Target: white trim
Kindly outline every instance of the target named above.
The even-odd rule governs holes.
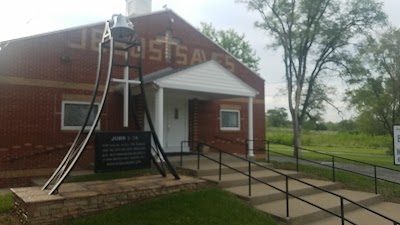
[[[179,90],[195,91],[198,92],[228,95],[232,96],[253,97],[260,93],[230,71],[214,60],[210,60],[208,61],[174,73],[154,80],[153,82],[160,87]]]
[[[67,104],[85,105],[89,106],[90,104],[90,102],[77,101],[73,101],[65,100],[66,101],[62,101],[61,119],[61,130],[78,130],[82,127],[80,126],[67,126],[64,124],[65,106]],[[100,119],[97,125],[96,130],[100,130]],[[91,126],[87,126],[86,125],[85,130],[89,130]],[[94,103],[98,108],[99,111],[99,103]]]
[[[111,81],[115,82],[124,83],[135,84],[139,84],[142,82],[135,80],[130,80],[123,78],[125,79],[112,78]]]
[[[220,109],[220,130],[225,131],[240,131],[241,129],[240,114],[240,110],[223,109]],[[222,112],[234,112],[238,114],[238,127],[223,127],[222,124]]]

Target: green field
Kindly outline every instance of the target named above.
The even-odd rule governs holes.
[[[383,149],[387,150],[388,148],[392,146],[392,140],[390,136],[377,136],[359,133],[351,133],[332,131],[313,131],[303,130],[302,137],[302,144],[305,146],[332,147],[340,147],[351,148],[356,151],[361,151],[366,148],[367,149]],[[291,129],[287,128],[274,128],[268,127],[266,134],[266,139],[272,143],[277,144],[292,145],[293,135]]]
[[[390,136],[375,136],[363,134],[357,134],[343,133],[331,131],[304,131],[302,141],[303,145],[302,148],[316,151],[342,157],[348,159],[360,161],[380,166],[389,167],[395,169],[400,169],[399,166],[395,166],[393,162],[393,157],[388,154],[389,151],[392,144],[392,140]],[[292,130],[285,128],[269,128],[266,136],[270,143],[269,147],[271,151],[287,155],[293,155],[292,138]],[[302,153],[302,157],[309,160],[328,161],[328,162],[332,161],[332,157],[321,154],[304,151]],[[343,160],[335,157],[336,162],[342,162],[353,163],[348,160]]]
[[[302,138],[303,146],[301,148],[321,152],[302,151],[302,159],[313,161],[332,163],[334,158],[334,163],[343,163],[364,165],[350,160],[353,160],[390,168],[400,170],[399,166],[394,165],[393,158],[388,153],[392,144],[392,139],[388,136],[375,136],[363,134],[354,134],[329,131],[305,131]],[[269,147],[272,161],[274,157],[284,155],[293,156],[292,135],[290,129],[273,128],[268,130],[266,139],[270,141]],[[346,188],[370,192],[375,192],[374,188],[375,186],[373,178],[366,177],[340,170],[336,170],[335,179],[339,182],[345,184]],[[303,172],[311,178],[333,180],[333,172],[329,165],[327,166],[322,166],[318,164],[299,164],[299,171]],[[400,202],[400,190],[399,185],[390,182],[378,181],[378,191],[386,201]],[[296,170],[297,165],[293,162],[273,161],[273,163],[276,168]]]
[[[393,157],[386,154],[386,150],[382,149],[356,149],[357,151],[352,152],[350,148],[338,147],[335,148],[331,147],[327,148],[311,146],[306,146],[305,148],[314,150],[336,156],[335,159],[336,162],[345,162],[352,163],[351,161],[338,158],[339,157],[359,161],[376,165],[400,170],[399,166],[394,165],[393,161]],[[275,144],[270,144],[271,156],[283,154],[290,156],[293,156],[293,148],[286,146]],[[310,160],[325,161],[331,162],[333,157],[322,154],[315,153],[311,152],[303,151],[302,154],[302,158]],[[278,153],[280,154],[274,154],[274,152]]]

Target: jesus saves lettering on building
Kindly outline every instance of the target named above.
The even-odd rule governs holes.
[[[236,71],[232,56],[231,55],[214,52],[209,53],[202,49],[196,48],[189,49],[189,47],[180,43],[178,45],[178,41],[174,41],[175,38],[171,37],[171,33],[167,30],[165,36],[158,36],[153,39],[141,38],[142,52],[142,59],[158,62],[173,63],[184,66],[191,65],[195,65],[210,60],[214,60],[223,65],[232,72]],[[84,29],[86,28],[80,30],[79,38],[68,42],[68,47],[76,49],[82,49],[84,50],[89,49],[93,51],[98,51],[98,45],[101,41],[102,34],[103,31],[99,29]],[[139,54],[137,50],[133,49],[130,57],[138,58]],[[175,57],[171,57],[172,53],[174,53]],[[87,40],[89,36],[89,43]],[[163,51],[164,53],[164,59],[163,56]]]

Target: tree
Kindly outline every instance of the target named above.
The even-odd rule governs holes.
[[[369,111],[364,111],[360,112],[356,119],[356,124],[359,131],[359,132],[368,134],[373,135],[382,135],[387,134],[387,132],[382,125],[380,121],[376,119],[373,113]]]
[[[326,130],[328,129],[321,115],[317,115],[319,116],[311,117],[309,118],[304,120],[303,123],[302,128],[306,129],[307,130]]]
[[[238,59],[252,70],[257,73],[259,72],[259,62],[260,58],[256,54],[256,53],[251,47],[248,41],[245,40],[245,35],[238,33],[232,29],[224,30],[216,30],[211,23],[202,22],[199,30],[213,41],[219,45]]]
[[[345,64],[345,59],[352,53],[349,49],[351,42],[366,34],[376,26],[384,24],[386,20],[386,16],[382,10],[383,4],[372,0],[350,0],[346,1],[338,0],[236,0],[247,5],[249,9],[258,12],[263,20],[255,23],[255,26],[268,32],[274,41],[270,47],[283,49],[283,58],[287,88],[287,94],[289,109],[292,119],[294,142],[294,155],[301,157],[301,127],[308,115],[322,113],[324,109],[323,104],[332,104],[325,91],[329,86],[324,81],[324,77],[339,75],[340,66]],[[322,92],[325,96],[317,95]]]
[[[336,125],[338,125],[338,129],[339,131],[352,133],[357,132],[357,127],[358,129],[357,122],[353,120],[342,120]]]
[[[375,38],[370,36],[365,45],[360,45],[358,54],[349,70],[350,80],[353,85],[353,89],[347,92],[347,98],[350,104],[354,106],[359,113],[358,123],[361,128],[370,133],[377,134],[382,134],[382,130],[388,134],[393,135],[393,124],[400,123],[400,29],[390,28],[379,36]]]
[[[287,126],[289,122],[287,118],[288,116],[286,109],[281,107],[282,108],[276,108],[268,110],[266,114],[268,126],[269,125],[273,127],[285,127]]]

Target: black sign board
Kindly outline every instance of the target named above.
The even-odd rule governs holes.
[[[95,153],[95,172],[119,171],[129,169],[137,169],[150,168],[151,132],[99,132],[95,134],[95,142],[96,146]]]

